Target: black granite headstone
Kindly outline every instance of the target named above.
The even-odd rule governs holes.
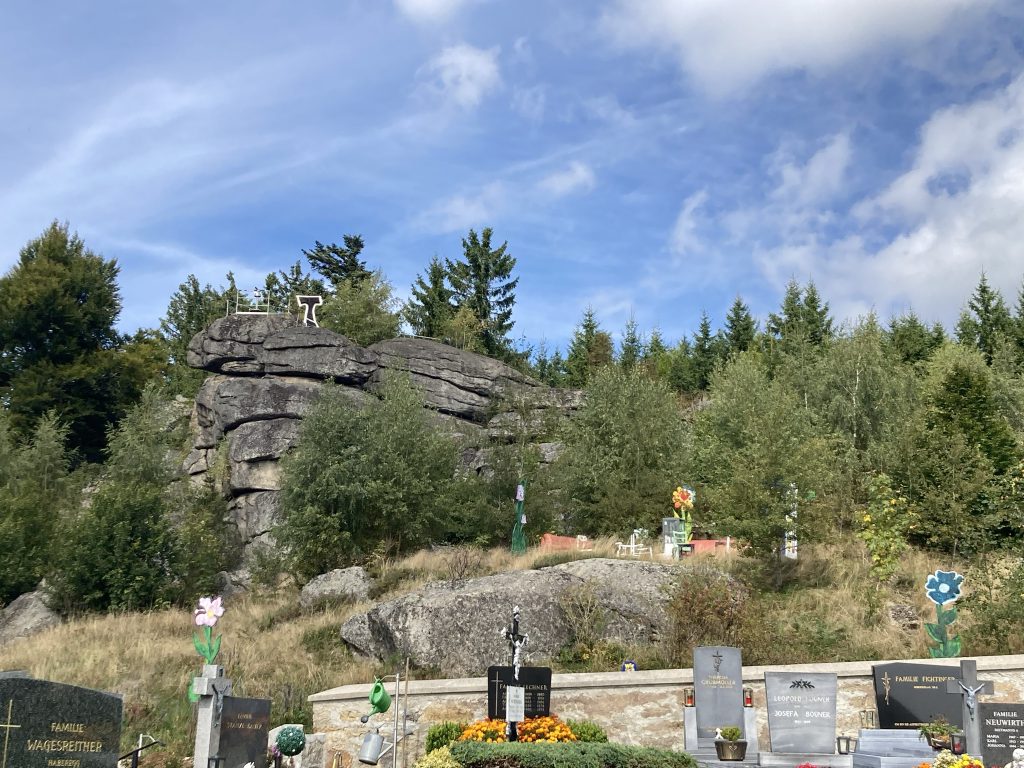
[[[742,693],[742,667],[740,649],[733,647],[699,647],[694,649],[694,682],[697,732],[698,738],[713,738],[717,728],[732,726],[744,728]]]
[[[220,724],[220,745],[218,756],[225,759],[222,768],[242,768],[251,761],[261,766],[266,759],[271,708],[271,700],[224,696]]]
[[[0,768],[115,768],[119,752],[122,717],[122,699],[118,696],[87,688],[27,678],[8,677],[0,679]]]
[[[962,695],[947,693],[947,681],[959,679],[959,669],[955,667],[897,662],[873,666],[876,701],[880,728],[916,728],[941,716],[956,727],[962,727]]]
[[[778,753],[800,753],[833,754],[835,750],[837,675],[833,673],[805,673],[765,672],[765,684],[768,714],[768,720],[772,751]]]
[[[504,719],[506,710],[506,689],[508,685],[518,685],[525,688],[525,716],[529,718],[550,715],[551,668],[537,667],[520,667],[519,682],[515,681],[513,667],[493,666],[488,668],[487,676],[488,694],[488,717],[495,719]]]
[[[1024,704],[1016,703],[1005,704],[991,703],[978,703],[978,715],[980,719],[981,739],[981,749],[984,766],[1002,766],[1011,762],[1013,749],[1024,748]],[[976,750],[971,750],[976,754]]]

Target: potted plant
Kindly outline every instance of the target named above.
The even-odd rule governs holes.
[[[722,761],[741,761],[745,758],[747,742],[742,738],[743,734],[739,726],[728,726],[717,729],[720,737],[716,737],[715,746],[718,759]]]
[[[931,721],[920,726],[919,731],[921,738],[927,740],[930,745],[935,749],[949,749],[951,745],[951,740],[953,735],[957,735],[961,733],[960,729],[952,724],[943,716],[939,715]]]

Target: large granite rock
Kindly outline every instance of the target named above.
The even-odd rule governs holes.
[[[458,349],[432,340],[419,338],[396,338],[371,345],[370,350],[378,355],[380,367],[370,380],[367,387],[372,390],[380,388],[388,370],[407,372],[412,383],[421,391],[426,407],[482,423],[500,398],[530,390],[541,392],[546,389],[541,383],[492,358]]]
[[[222,372],[236,374],[250,374],[262,372],[262,364],[259,360],[259,353],[265,339],[278,331],[298,323],[292,316],[281,314],[234,314],[217,319],[191,339],[186,358],[189,366],[213,372]]]
[[[313,578],[301,589],[299,601],[303,607],[310,608],[327,601],[336,600],[345,600],[356,602],[368,599],[373,580],[364,568],[356,566],[343,569],[336,569]]]
[[[14,600],[0,612],[0,646],[30,636],[61,623],[60,616],[46,605],[44,590],[35,591],[23,594]]]
[[[279,493],[272,491],[263,491],[242,494],[230,500],[228,504],[229,519],[237,532],[239,545],[244,549],[256,542],[267,544],[272,531],[281,521],[280,516]]]
[[[285,328],[268,337],[256,354],[263,371],[268,374],[308,376],[333,379],[340,383],[359,386],[368,380],[378,366],[377,355],[351,341],[347,338],[324,328],[306,327]]]
[[[647,562],[593,559],[532,571],[512,572],[468,580],[453,586],[446,582],[432,584],[420,590],[380,604],[369,611],[355,615],[340,628],[341,639],[357,653],[383,660],[393,654],[408,655],[415,665],[438,667],[450,675],[474,675],[483,673],[488,666],[506,658],[507,647],[499,632],[508,622],[513,604],[522,606],[522,631],[529,633],[528,656],[536,661],[555,656],[560,648],[575,639],[563,605],[563,601],[597,599],[604,613],[603,637],[630,642],[656,640],[668,627],[664,607],[675,569],[671,566]]]

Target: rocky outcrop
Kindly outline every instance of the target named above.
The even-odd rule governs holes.
[[[228,497],[230,520],[247,562],[258,546],[273,546],[272,530],[279,521],[280,460],[297,442],[301,420],[318,396],[325,380],[341,385],[339,390],[358,408],[373,402],[390,372],[404,372],[422,394],[425,407],[430,409],[439,427],[456,436],[464,447],[464,470],[484,475],[491,471],[488,443],[506,441],[523,430],[539,435],[579,404],[579,394],[554,391],[499,361],[421,338],[397,338],[364,348],[341,335],[322,328],[302,326],[286,315],[239,314],[217,319],[189,342],[188,364],[211,373],[197,393],[192,418],[193,443],[181,469],[197,483],[214,477],[216,487]],[[557,455],[557,449],[545,443],[544,456]]]
[[[554,657],[560,648],[574,640],[572,605],[598,604],[603,615],[597,627],[604,638],[632,642],[654,641],[668,628],[664,607],[675,570],[672,566],[648,562],[601,559],[591,559],[533,571],[512,572],[468,580],[452,586],[449,582],[431,584],[416,592],[379,604],[368,612],[355,615],[340,630],[342,640],[357,653],[381,660],[395,654],[409,657],[415,665],[439,667],[451,675],[481,675],[488,666],[506,658],[508,649],[498,630],[508,623],[512,605],[522,606],[521,630],[529,634],[528,657],[538,660]]]
[[[58,625],[61,621],[57,613],[47,607],[44,590],[40,589],[19,596],[0,612],[0,646],[24,638],[29,637],[51,627]]]
[[[356,602],[368,599],[373,580],[362,566],[342,569],[337,569],[315,577],[304,586],[300,593],[300,604],[305,608],[310,608],[328,601],[347,601]]]

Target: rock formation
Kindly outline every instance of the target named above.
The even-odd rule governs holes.
[[[414,665],[440,668],[446,676],[483,674],[489,665],[506,662],[507,648],[498,631],[509,622],[511,606],[519,604],[523,611],[521,630],[529,634],[528,657],[541,660],[555,656],[560,648],[573,640],[572,620],[567,618],[564,603],[575,600],[600,606],[602,638],[630,642],[654,642],[667,630],[665,605],[676,568],[661,563],[594,558],[532,571],[509,572],[469,580],[453,586],[446,582],[434,583],[420,590],[383,603],[348,620],[340,629],[342,640],[357,653],[381,660],[396,654],[409,657]]]
[[[403,371],[423,395],[424,405],[434,413],[439,429],[447,429],[462,440],[465,468],[470,471],[488,472],[488,442],[506,440],[519,429],[540,436],[551,417],[559,418],[579,405],[579,393],[563,392],[548,387],[497,360],[421,338],[398,338],[377,343],[365,348],[327,329],[301,326],[289,315],[236,314],[217,319],[190,341],[187,364],[210,373],[197,394],[192,419],[193,444],[182,469],[198,482],[210,476],[229,500],[230,520],[247,563],[259,546],[272,546],[271,531],[278,521],[278,498],[281,487],[279,459],[297,442],[300,421],[327,380],[340,384],[356,408],[373,400],[389,371]],[[542,455],[557,457],[558,445],[544,443]]]

